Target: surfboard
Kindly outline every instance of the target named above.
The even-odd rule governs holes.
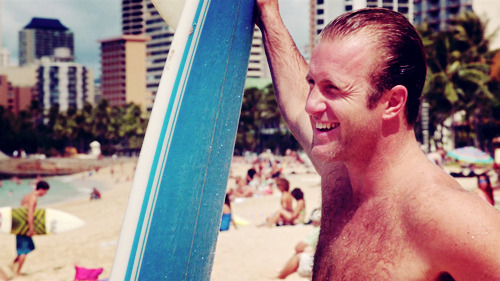
[[[42,235],[55,234],[76,229],[84,225],[86,222],[75,216],[65,212],[49,208],[40,208],[34,210],[34,229],[35,235]],[[2,207],[0,210],[0,233],[9,233],[19,235],[27,235],[29,228],[27,221],[27,208],[22,208]]]
[[[209,280],[221,218],[222,210],[236,134],[253,33],[253,0],[212,1],[208,0],[187,0],[184,5],[158,89],[141,151],[112,269],[111,280]]]

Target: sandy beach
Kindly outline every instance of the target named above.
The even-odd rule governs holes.
[[[134,159],[119,165],[103,168],[92,175],[93,180],[97,180],[106,188],[100,200],[79,199],[40,207],[52,207],[76,215],[87,223],[79,229],[55,235],[37,236],[34,239],[37,249],[28,256],[22,271],[25,275],[11,279],[20,281],[39,280],[73,280],[75,273],[74,264],[89,268],[105,268],[99,279],[109,278],[123,218],[127,203],[136,164]],[[268,228],[256,226],[265,221],[266,216],[278,208],[280,200],[279,191],[271,195],[248,198],[232,202],[233,214],[247,221],[249,225],[241,225],[235,229],[220,233],[217,244],[211,280],[274,280],[278,272],[293,253],[295,244],[312,229],[312,225],[299,225]],[[284,175],[290,182],[291,188],[300,187],[304,191],[308,216],[313,209],[320,206],[320,178],[310,167],[297,165],[293,166],[285,166]],[[9,266],[15,257],[15,235],[0,234],[0,267],[11,275]],[[234,176],[244,176],[250,165],[241,161],[235,161],[231,167],[231,177],[227,187],[234,185]],[[458,180],[467,190],[473,190],[477,184],[474,177]],[[77,180],[85,181],[88,177],[88,172],[72,175]],[[307,280],[294,273],[285,280]],[[498,203],[500,194],[497,190],[496,197]]]

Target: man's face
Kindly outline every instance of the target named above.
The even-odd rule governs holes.
[[[310,88],[305,110],[309,114],[313,132],[312,155],[328,161],[344,161],[353,157],[360,156],[366,148],[372,145],[376,133],[380,131],[381,121],[379,116],[380,110],[377,106],[371,111],[367,106],[367,96],[372,90],[370,82],[370,75],[376,67],[376,59],[377,55],[366,37],[358,36],[339,40],[324,40],[314,49],[307,78]]]

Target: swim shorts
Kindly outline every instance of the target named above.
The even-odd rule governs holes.
[[[313,266],[314,254],[309,252],[305,252],[300,254],[299,261],[299,266],[297,270],[297,272],[300,276],[305,277],[312,277],[312,270]]]
[[[23,235],[17,235],[16,237],[16,241],[17,255],[27,254],[34,250],[35,248],[34,242],[33,241],[31,237]]]

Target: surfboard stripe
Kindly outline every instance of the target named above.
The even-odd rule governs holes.
[[[27,208],[12,208],[12,224],[11,233],[18,235],[26,235],[29,230],[29,226],[27,222]],[[34,214],[34,230],[35,234],[39,235],[46,234],[45,221],[45,209],[35,209]]]
[[[187,1],[193,13],[191,22],[192,32],[188,36],[183,50],[174,48],[170,51],[183,51],[179,59],[169,53],[169,59],[178,59],[179,64],[172,65],[167,62],[159,89],[167,89],[168,93],[158,91],[145,140],[144,145],[156,145],[156,149],[147,148],[141,152],[134,184],[116,255],[129,254],[127,261],[120,257],[113,264],[112,280],[209,280],[220,220],[221,212],[234,143],[253,30],[253,0],[225,1],[205,1]],[[178,68],[176,79],[165,76],[173,66]],[[177,32],[172,46],[183,45],[178,43]],[[149,177],[143,176],[144,168],[149,169]],[[127,233],[134,228],[133,236]],[[178,31],[184,27],[180,22]],[[185,20],[184,11],[181,22]]]
[[[137,243],[134,243],[133,249],[137,249],[137,254],[132,269],[132,273],[134,280],[138,280],[138,274],[140,270],[144,253],[144,244],[148,237],[153,211],[156,204],[160,181],[159,181],[165,170],[165,165],[171,142],[180,107],[185,91],[187,76],[191,68],[196,47],[199,41],[199,34],[203,25],[203,19],[206,14],[207,8],[210,1],[205,1],[199,6],[194,19],[201,19],[201,24],[197,23],[192,36],[190,36],[186,45],[191,47],[185,49],[181,64],[185,66],[180,77],[176,80],[170,97],[171,101],[164,118],[169,121],[162,129],[162,133],[158,143],[158,147],[150,174],[148,185],[152,187],[146,191],[146,197],[150,197],[143,202],[141,218],[140,221],[143,221],[141,232],[136,234]]]
[[[112,276],[118,280],[131,279],[128,275],[125,278],[125,274],[130,274],[130,270],[138,260],[140,256],[136,256],[137,250],[137,241],[140,239],[145,239],[138,231],[138,222],[144,221],[144,217],[150,215],[151,209],[144,210],[143,203],[151,194],[152,185],[156,186],[157,178],[156,170],[159,164],[163,162],[158,156],[158,147],[162,148],[160,155],[164,155],[165,146],[161,145],[165,137],[166,132],[164,118],[168,116],[167,111],[170,111],[172,106],[170,99],[171,99],[173,86],[179,78],[171,73],[178,69],[183,57],[177,54],[180,51],[184,50],[190,36],[190,30],[198,5],[198,1],[186,1],[182,16],[183,21],[176,30],[176,34],[172,43],[167,62],[164,69],[159,89],[155,99],[155,105],[152,110],[150,120],[139,159],[130,197],[135,199],[129,201],[117,251],[113,267]]]

